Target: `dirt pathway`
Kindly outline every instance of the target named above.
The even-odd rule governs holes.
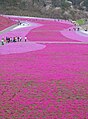
[[[18,26],[18,24],[14,24],[16,25],[13,25],[1,31],[0,30],[0,35],[7,32],[11,30],[17,26]]]

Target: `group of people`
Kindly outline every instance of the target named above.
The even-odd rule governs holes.
[[[79,31],[81,29],[79,28],[73,28],[69,29],[69,31]]]
[[[3,46],[5,43],[16,42],[21,42],[23,40],[21,36],[19,37],[10,37],[2,38],[1,42]],[[25,35],[24,41],[26,42],[27,41],[27,37]]]
[[[78,27],[79,28],[74,28],[68,30],[70,31],[78,31],[82,30]],[[87,29],[87,28],[83,30],[88,31]]]

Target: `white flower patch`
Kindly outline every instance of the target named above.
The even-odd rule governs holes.
[[[27,27],[32,26],[32,24],[27,22],[22,22],[24,23],[21,23],[17,26],[14,28],[13,29],[13,30],[23,28]]]

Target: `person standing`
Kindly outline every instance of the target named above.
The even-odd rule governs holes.
[[[4,43],[6,43],[6,39],[4,38],[3,37]]]
[[[81,29],[78,27],[77,30],[78,31]]]
[[[20,35],[20,43],[22,41],[22,37]]]
[[[20,38],[18,37],[17,38],[19,43]]]
[[[1,41],[2,45],[4,45],[4,39],[3,37]]]
[[[15,38],[15,42],[17,42],[17,35]]]
[[[10,42],[12,42],[12,37],[10,37]]]
[[[25,43],[27,41],[27,37],[25,35]]]
[[[6,37],[6,43],[8,43],[8,37]]]
[[[13,42],[16,42],[16,40],[14,36],[13,38]]]
[[[8,37],[8,43],[10,43],[10,37]]]

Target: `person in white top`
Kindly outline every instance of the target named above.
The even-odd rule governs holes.
[[[25,35],[25,43],[27,41],[27,37]]]
[[[3,37],[1,41],[2,45],[4,45],[4,39]]]
[[[20,35],[20,43],[22,41],[22,37]]]

